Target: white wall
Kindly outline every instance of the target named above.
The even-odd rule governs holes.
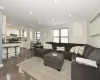
[[[31,41],[35,41],[35,30],[32,28],[27,28],[27,40],[26,45],[27,47],[25,48],[30,49],[30,45]],[[32,35],[29,34],[33,33],[32,34]]]
[[[87,44],[87,21],[80,21],[78,22],[77,23],[79,24],[74,26],[72,25],[76,24],[76,22],[74,23],[72,24],[71,29],[71,36],[70,34],[71,37],[70,42],[72,43],[76,43]],[[74,33],[73,29],[76,29]],[[74,27],[76,28],[73,28]],[[80,27],[82,28],[79,28]],[[82,30],[81,31],[81,29],[82,29]],[[76,34],[76,35],[75,36],[75,34]]]
[[[100,47],[100,18],[96,19],[93,23],[93,25],[90,25],[90,34],[96,34],[94,35],[99,34],[99,36],[90,37],[90,44],[96,47]]]
[[[100,17],[96,18],[98,19],[94,19],[96,20],[91,23],[90,24],[90,35],[93,35],[100,34]]]
[[[45,44],[45,42],[51,42],[52,40],[52,29],[57,28],[68,28],[69,30],[69,43],[76,43],[87,44],[87,21],[79,21],[81,22],[76,22],[82,25],[82,35],[80,36],[75,36],[73,32],[73,26],[74,23],[69,24],[67,25],[53,26],[49,26],[42,28],[38,29],[40,28],[35,29],[35,31],[38,30],[41,32],[41,40],[42,44]],[[76,29],[76,33],[79,33],[80,35],[78,28],[77,30],[77,25],[75,26],[74,27],[76,27],[77,31]],[[47,35],[46,36],[46,34],[47,34]]]
[[[5,42],[6,40],[6,17],[7,16],[3,15],[3,20],[2,24],[3,22],[2,31],[2,35],[3,33],[2,37],[4,40]]]
[[[95,32],[92,33],[94,33],[98,32],[99,29],[100,32],[100,19],[97,19],[99,20],[95,22],[97,23],[93,23],[94,27],[91,26],[89,22],[88,33],[88,44],[89,44],[96,47],[100,48],[100,35],[98,36],[91,37],[90,33],[91,35],[91,28],[95,30]],[[93,19],[100,11],[99,9],[95,14],[91,20],[93,20]],[[97,26],[98,26],[98,27],[97,28]],[[97,31],[96,31],[96,30],[97,30]]]
[[[2,30],[2,34],[5,35],[6,33],[6,17],[7,16],[3,15],[3,23]]]
[[[18,37],[19,35],[19,29],[15,27],[8,27],[6,28],[7,32],[6,35],[9,36],[11,35],[9,34],[17,34]]]
[[[91,30],[90,32],[91,26],[89,25],[88,33],[89,31],[88,35],[89,33],[89,39],[88,44],[89,44],[96,47],[100,48],[100,35],[92,37],[90,34],[91,34]],[[100,30],[100,27],[98,27],[98,30]],[[97,24],[96,23],[96,25],[97,25]],[[99,26],[100,26],[100,25],[99,24]],[[96,28],[96,27],[95,26],[95,28]]]
[[[2,26],[3,26],[2,22],[4,21],[2,19],[3,15],[2,17],[2,12],[0,10],[0,66],[2,63]]]

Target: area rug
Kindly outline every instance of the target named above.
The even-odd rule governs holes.
[[[44,65],[43,63],[43,59],[36,57],[34,57],[30,59],[25,61],[18,64],[17,65],[17,66],[26,72],[37,80],[71,80],[71,62],[67,60],[64,60],[64,63],[61,71],[60,72],[55,69],[52,68]]]

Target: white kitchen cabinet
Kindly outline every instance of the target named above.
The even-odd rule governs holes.
[[[27,37],[27,31],[24,29],[19,29],[19,37]]]
[[[26,41],[22,41],[21,44],[22,49],[23,48],[27,48],[27,42]]]

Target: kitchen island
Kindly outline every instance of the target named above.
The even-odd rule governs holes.
[[[9,58],[14,57],[20,54],[20,47],[21,43],[20,42],[16,42],[12,43],[7,42],[2,44],[3,48],[3,55],[2,53],[3,59],[7,59],[7,56]]]

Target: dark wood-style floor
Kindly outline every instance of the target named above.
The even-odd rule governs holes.
[[[34,51],[33,50],[21,49],[21,53],[18,57],[14,58],[11,58],[11,59],[7,61],[3,61],[4,66],[1,70],[0,68],[0,80],[37,80],[35,79],[31,76],[27,74],[27,73],[22,70],[17,66],[15,65],[30,58],[34,56]]]

